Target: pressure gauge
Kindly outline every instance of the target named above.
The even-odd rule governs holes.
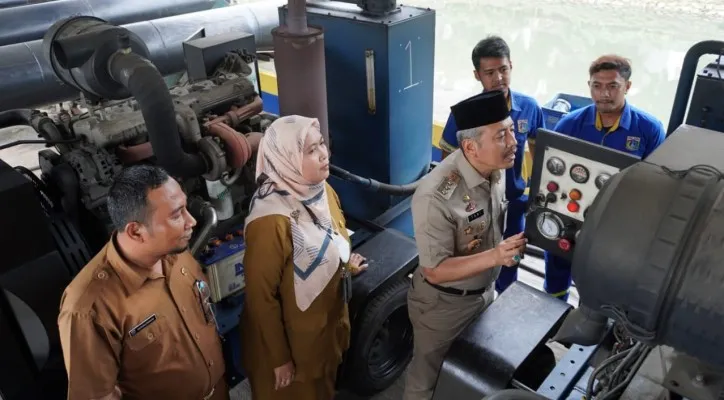
[[[557,157],[550,157],[546,163],[546,167],[550,173],[554,175],[559,176],[563,175],[566,169],[566,164],[561,158]]]
[[[604,184],[611,178],[611,175],[607,173],[602,173],[597,176],[595,180],[595,184],[598,189],[601,189]]]
[[[556,240],[561,237],[562,232],[563,228],[563,224],[559,217],[549,212],[542,212],[537,218],[537,228],[541,235],[547,239],[552,240]]]
[[[577,183],[582,184],[586,183],[589,179],[589,173],[588,169],[584,166],[580,164],[574,164],[571,168],[570,172],[570,176],[573,181]]]

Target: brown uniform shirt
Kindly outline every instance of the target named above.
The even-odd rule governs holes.
[[[242,351],[245,367],[255,388],[253,393],[267,399],[262,393],[273,393],[274,380],[273,369],[292,360],[296,367],[295,381],[308,382],[323,376],[327,368],[336,368],[349,344],[350,327],[347,307],[342,298],[340,285],[341,275],[334,277],[306,311],[301,311],[296,303],[294,284],[293,248],[289,218],[282,215],[268,215],[251,222],[246,229],[245,239],[247,247],[244,260],[246,287],[245,309],[242,315]],[[347,239],[346,223],[341,211],[337,195],[328,184],[326,190],[334,229]]]
[[[148,399],[201,400],[213,392],[212,399],[229,399],[228,389],[223,381],[225,369],[220,342],[213,319],[207,323],[196,281],[207,282],[196,260],[187,252],[178,255],[165,257],[163,261],[163,275],[132,266],[121,257],[113,239],[81,270],[66,289],[61,300],[60,314],[58,320],[65,363],[69,380],[69,400],[85,400],[99,398],[111,393],[116,385],[122,389],[124,399]]]

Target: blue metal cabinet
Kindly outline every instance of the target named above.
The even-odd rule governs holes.
[[[324,28],[329,129],[332,163],[355,174],[393,184],[411,183],[426,173],[430,164],[433,102],[435,11],[416,7],[400,6],[398,11],[382,17],[365,15],[354,5],[331,2],[324,4],[308,4],[308,24]],[[404,199],[381,193],[372,193],[356,185],[332,178],[330,182],[340,196],[346,214],[359,219],[373,219]],[[284,5],[280,10],[280,22],[284,25],[287,9]]]

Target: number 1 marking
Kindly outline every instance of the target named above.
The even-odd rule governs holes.
[[[413,70],[412,49],[412,45],[411,41],[408,41],[407,45],[405,46],[405,50],[408,51],[409,69],[409,85],[403,88],[403,90],[407,90],[420,84],[420,81],[413,83]]]

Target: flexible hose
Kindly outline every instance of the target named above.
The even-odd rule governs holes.
[[[31,118],[32,110],[28,109],[13,109],[0,112],[0,128],[3,128],[20,125],[24,125],[31,126]]]
[[[137,54],[131,53],[118,52],[109,60],[109,71],[112,78],[125,87],[136,100],[141,109],[147,128],[153,152],[157,158],[159,165],[165,169],[172,175],[185,178],[201,176],[208,171],[207,164],[201,155],[187,153],[183,150],[176,120],[176,115],[172,98],[164,80],[156,67],[149,61]]]
[[[403,185],[395,185],[383,183],[373,179],[361,177],[339,167],[334,165],[330,165],[330,170],[332,174],[344,180],[363,186],[369,190],[374,192],[378,191],[400,196],[410,195],[413,194],[420,183],[425,176],[412,183]]]
[[[77,138],[69,138],[63,136],[51,118],[40,115],[42,116],[32,118],[31,123],[35,130],[43,137],[48,140],[58,141],[60,140],[75,139]],[[71,147],[66,144],[56,143],[56,147],[60,153],[64,153],[70,151]]]
[[[641,349],[638,357],[634,363],[635,364],[631,366],[630,370],[625,379],[616,386],[606,393],[601,396],[600,400],[612,400],[616,399],[620,392],[622,392],[631,382],[645,360],[651,350],[648,346],[642,350]]]
[[[632,348],[629,348],[606,359],[597,366],[592,373],[589,378],[587,385],[585,396],[586,399],[591,399],[593,396],[594,385],[596,381],[597,377],[602,371],[613,363],[625,357],[632,352]]]

